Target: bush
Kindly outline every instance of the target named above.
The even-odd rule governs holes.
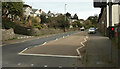
[[[37,19],[32,17],[31,18],[32,23],[38,23]]]
[[[40,25],[35,25],[34,28],[42,29],[43,27]]]
[[[2,19],[2,28],[5,29],[15,28],[16,24],[8,19]]]
[[[70,26],[69,21],[66,17],[66,22],[65,20],[65,16],[61,15],[57,16],[59,17],[50,17],[47,19],[49,27],[58,28],[63,28],[61,29],[68,28],[69,28],[69,24]]]

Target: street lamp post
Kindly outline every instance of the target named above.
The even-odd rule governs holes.
[[[66,8],[67,4],[65,4],[65,23],[66,21]],[[64,33],[66,31],[65,24],[64,26]]]
[[[66,20],[66,8],[67,4],[65,4],[65,22]]]

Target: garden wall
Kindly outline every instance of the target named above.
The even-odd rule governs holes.
[[[13,39],[15,36],[14,31],[11,27],[11,29],[1,29],[2,31],[2,40],[6,40]]]

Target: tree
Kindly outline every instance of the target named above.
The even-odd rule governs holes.
[[[68,11],[66,14],[66,17],[71,18],[71,15]]]
[[[8,16],[10,14],[15,16],[19,16],[22,17],[23,15],[23,2],[2,2],[2,12],[3,14],[1,15],[4,15]]]
[[[98,17],[97,15],[93,16],[88,17],[88,21],[89,19],[96,28],[98,21],[97,23]]]
[[[41,15],[40,18],[41,18],[41,22],[42,24],[47,22],[46,16],[45,15]]]
[[[90,28],[92,26],[92,22],[91,21],[87,19],[85,22],[85,26],[86,28]]]
[[[69,20],[67,18],[65,21],[65,16],[64,15],[60,15],[57,17],[49,17],[47,20],[50,28],[51,27],[60,28],[64,29],[65,27],[68,28],[69,26]]]
[[[52,13],[50,12],[52,11],[48,11],[48,14]]]
[[[78,21],[78,17],[76,13],[73,18],[73,19],[77,19]]]

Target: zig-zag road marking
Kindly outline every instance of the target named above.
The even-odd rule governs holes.
[[[89,38],[88,37],[87,35],[84,39],[84,41],[82,42],[81,43],[82,46],[76,49],[77,52],[80,57],[82,57],[81,53],[80,53],[79,49],[83,48],[85,45],[83,43],[84,43],[88,40],[85,38]]]

